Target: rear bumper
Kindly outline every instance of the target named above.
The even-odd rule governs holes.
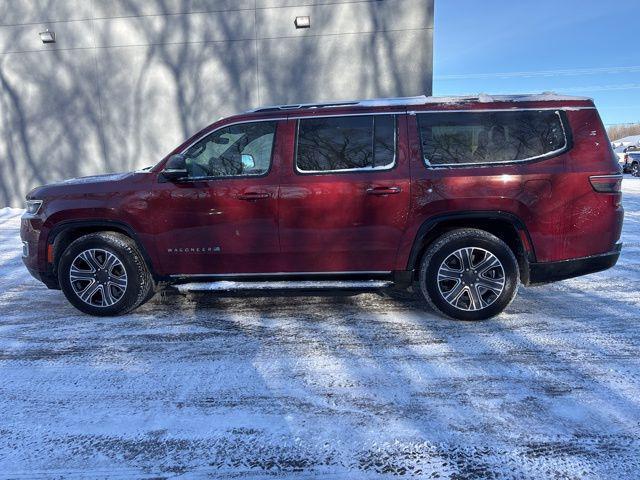
[[[586,257],[555,262],[533,263],[529,263],[529,284],[540,284],[552,282],[589,274],[609,269],[615,265],[620,255],[622,244],[618,243],[613,251],[602,254]]]

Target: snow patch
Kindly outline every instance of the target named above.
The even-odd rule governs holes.
[[[640,135],[635,135],[633,136],[629,136],[616,140],[612,141],[612,144],[614,148],[623,147],[633,146],[637,145],[640,146]]]
[[[21,216],[24,212],[24,209],[15,208],[9,207],[3,207],[5,208],[0,208],[0,219],[4,220],[9,219],[14,219]]]

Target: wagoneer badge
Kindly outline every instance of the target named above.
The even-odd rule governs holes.
[[[168,248],[166,252],[175,254],[179,253],[200,254],[216,253],[221,251],[221,249],[218,245],[213,247],[198,247],[176,248]]]

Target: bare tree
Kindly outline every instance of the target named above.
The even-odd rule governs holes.
[[[607,128],[607,133],[609,137],[612,141],[635,135],[640,135],[640,123],[635,124],[614,125]]]

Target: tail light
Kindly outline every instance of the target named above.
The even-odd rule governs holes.
[[[621,193],[621,185],[623,176],[620,174],[614,174],[612,175],[606,175],[590,176],[589,179],[592,186],[595,191],[601,193],[612,193],[616,194]]]
[[[627,164],[629,160],[629,155],[627,154],[625,154],[624,159],[624,163]]]

